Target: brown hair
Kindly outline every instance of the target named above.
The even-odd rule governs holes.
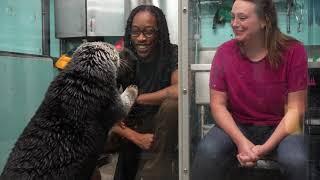
[[[275,6],[273,2],[273,0],[245,0],[243,1],[248,1],[254,3],[256,6],[256,12],[259,18],[265,21],[266,24],[265,31],[264,39],[265,43],[265,47],[267,48],[268,52],[267,58],[269,62],[272,67],[277,68],[282,62],[282,53],[286,48],[289,44],[289,43],[293,41],[297,41],[297,40],[281,32],[278,26],[277,14]],[[234,0],[235,3],[236,0]]]

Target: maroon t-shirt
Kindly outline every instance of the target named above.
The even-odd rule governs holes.
[[[265,58],[257,62],[251,62],[248,58],[241,54],[240,49],[235,40],[230,40],[219,47],[214,57],[211,68],[210,77],[210,88],[219,91],[226,92],[228,99],[228,109],[236,122],[245,124],[262,125],[277,125],[284,116],[284,107],[287,100],[288,93],[306,89],[307,87],[307,57],[306,52],[302,44],[298,42],[292,42],[283,54],[283,63],[276,69],[271,67]]]

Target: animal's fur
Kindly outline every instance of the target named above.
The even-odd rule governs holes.
[[[131,85],[125,92],[123,97],[129,101],[122,103],[116,84],[116,75],[119,64],[119,55],[109,44],[100,42],[94,42],[92,43],[85,43],[78,48],[73,56],[72,60],[68,67],[57,76],[50,85],[47,91],[44,99],[40,106],[18,139],[10,154],[1,176],[1,179],[24,180],[74,180],[89,179],[94,169],[97,157],[101,151],[105,142],[107,133],[116,120],[120,120],[126,116],[137,95],[137,88]]]

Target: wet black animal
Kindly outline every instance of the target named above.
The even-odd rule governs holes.
[[[94,170],[97,157],[102,150],[108,131],[118,119],[119,121],[126,116],[137,95],[137,87],[133,86],[129,86],[122,95],[118,91],[116,83],[116,78],[120,62],[119,55],[110,44],[100,42],[83,43],[75,52],[69,65],[51,83],[46,93],[43,101],[13,147],[3,171],[0,179],[20,180],[85,180],[89,179]],[[121,100],[121,95],[124,102]]]

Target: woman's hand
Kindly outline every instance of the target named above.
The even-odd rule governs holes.
[[[145,150],[149,150],[153,144],[154,139],[154,135],[149,133],[141,134],[143,133],[136,133],[136,134],[133,139],[133,143],[134,143],[142,149]]]
[[[261,158],[266,155],[272,150],[270,149],[268,149],[265,144],[263,145],[255,145],[252,149],[253,152],[260,158]]]
[[[252,167],[256,165],[256,161],[251,161],[249,156],[247,156],[243,154],[239,154],[238,153],[237,158],[241,166],[248,167]]]
[[[253,147],[255,146],[251,141],[247,140],[245,140],[237,145],[238,151],[237,158],[239,162],[242,166],[251,167],[255,165],[257,160],[259,159],[259,156],[253,151]]]
[[[139,104],[144,104],[144,101],[146,94],[142,94],[138,95],[138,97],[136,99],[136,103]]]
[[[150,149],[152,147],[154,140],[154,135],[149,133],[144,133],[146,134],[140,133],[126,126],[124,122],[122,121],[117,123],[112,127],[112,131],[117,134],[127,139],[135,144],[141,148],[141,149],[146,150]]]

